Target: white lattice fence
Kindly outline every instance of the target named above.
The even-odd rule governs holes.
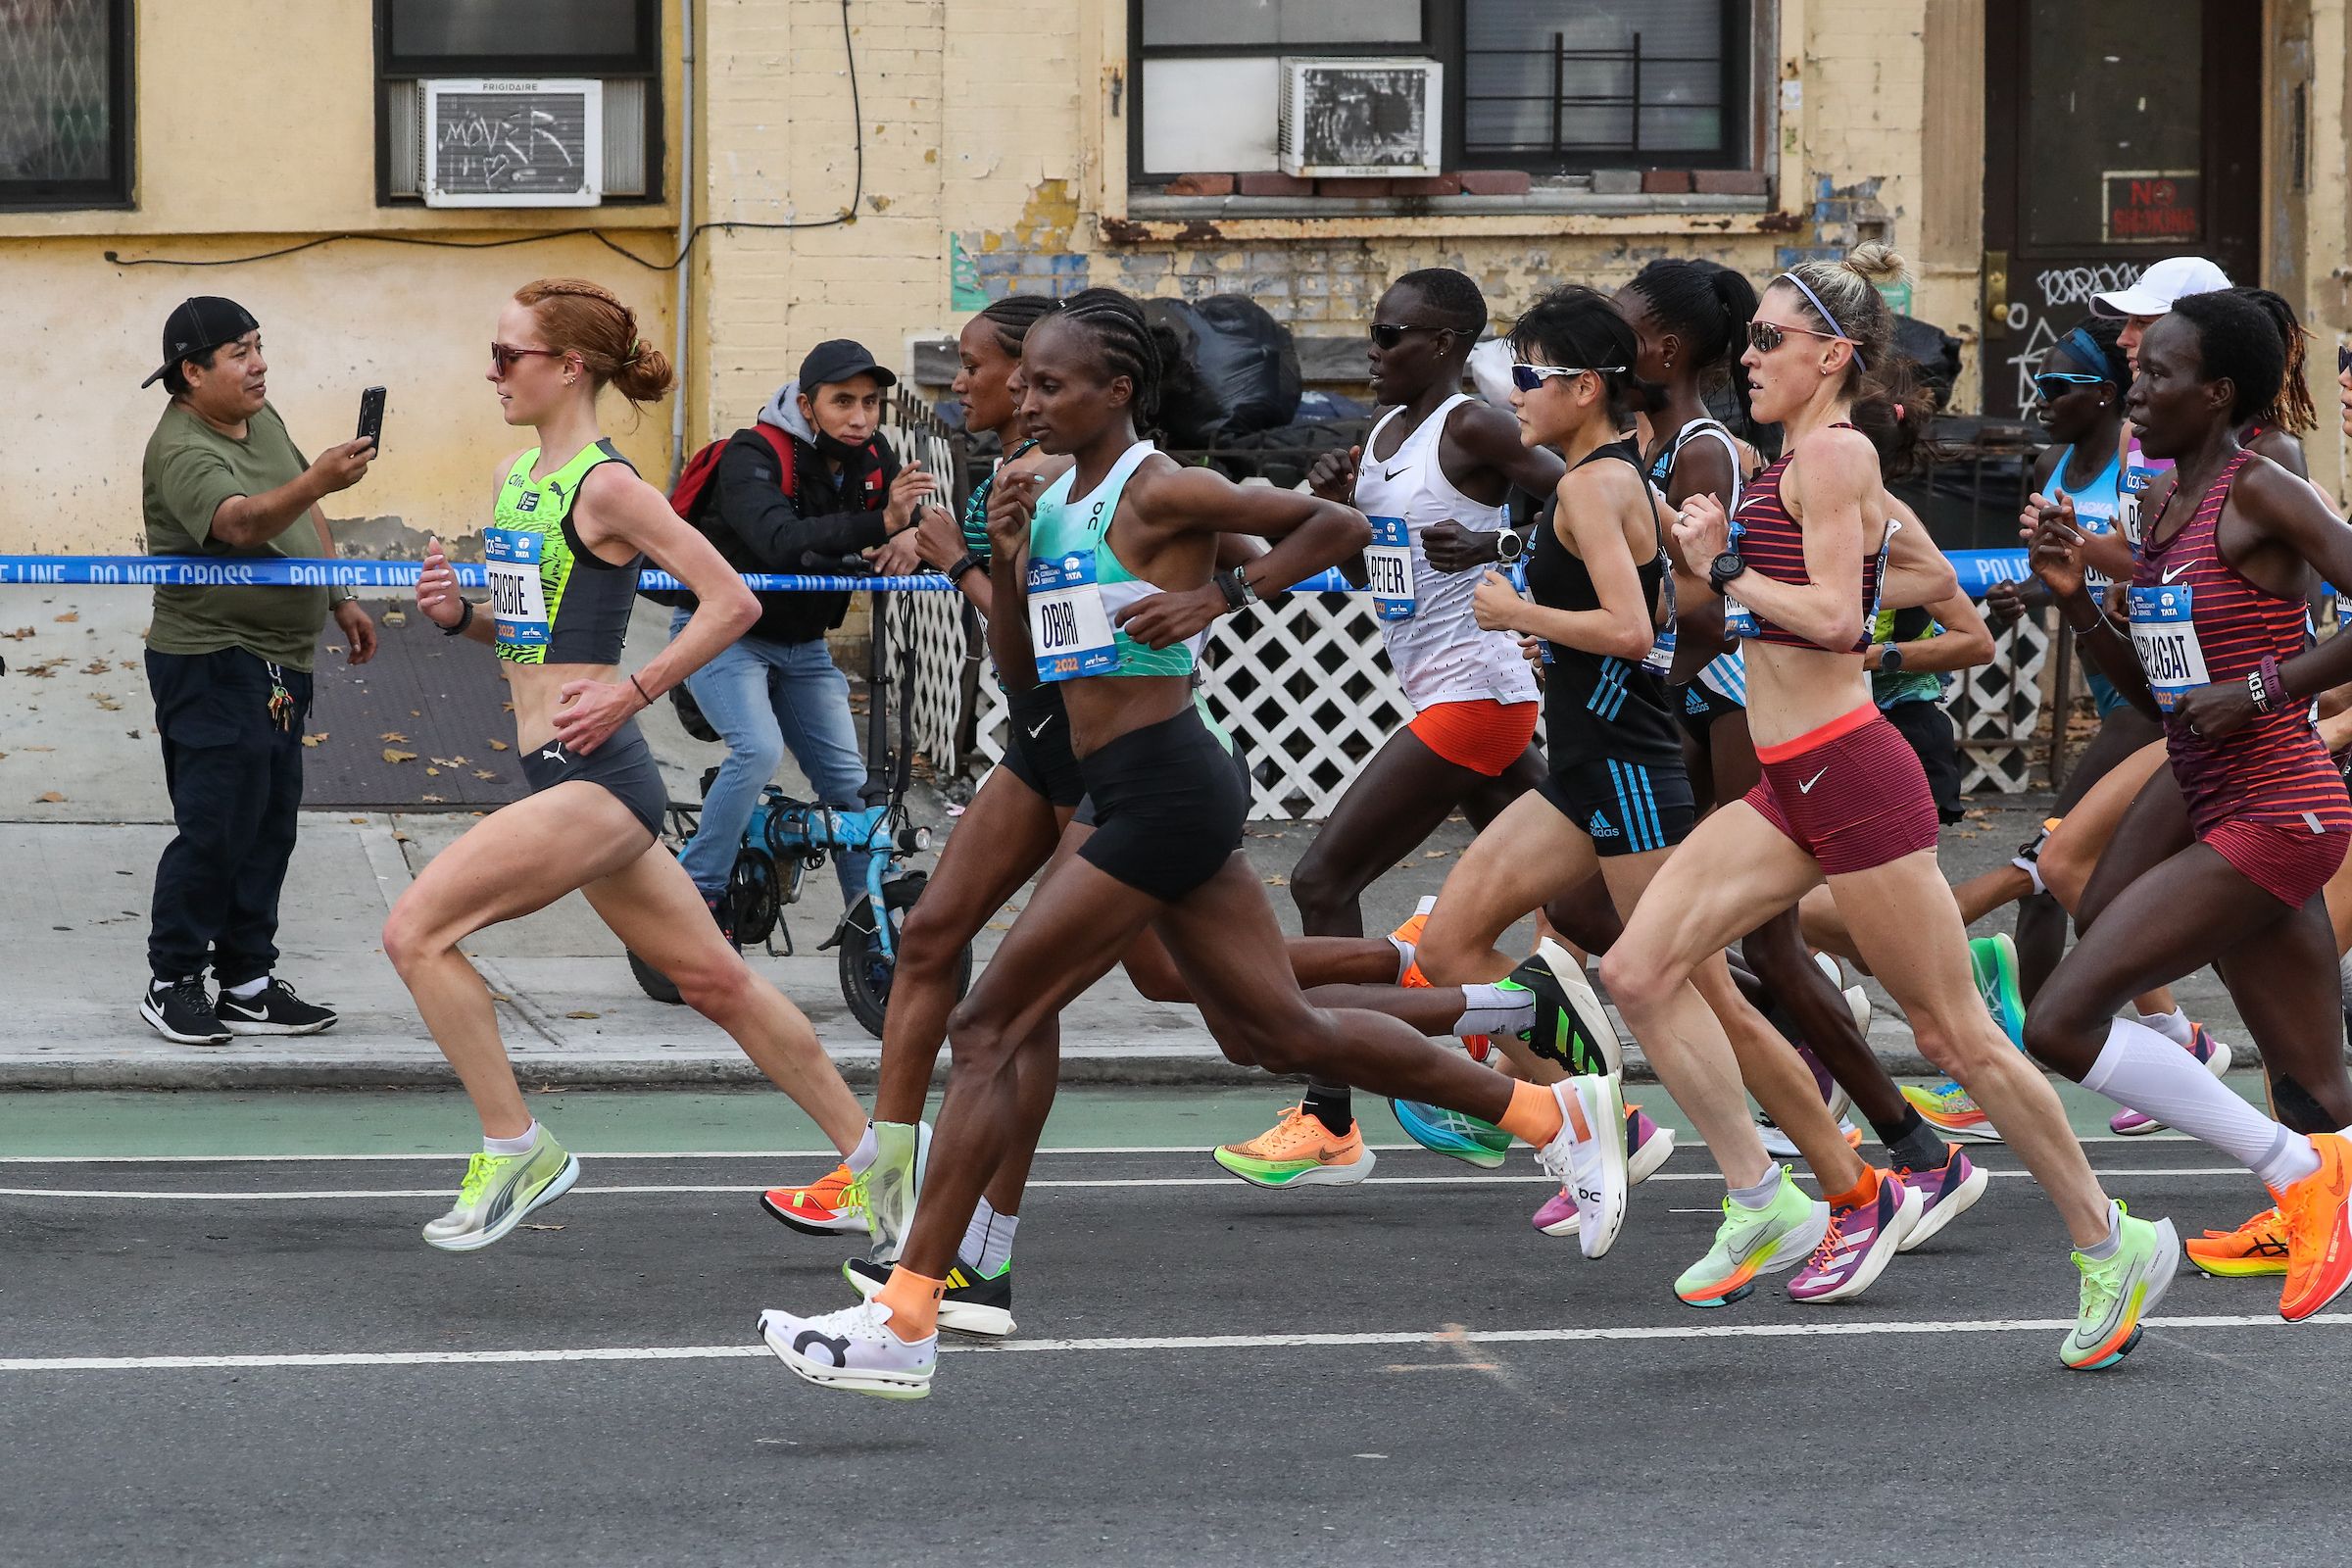
[[[944,773],[957,763],[957,740],[966,698],[967,637],[962,595],[949,591],[883,595],[893,660],[893,690],[910,653],[915,664],[912,743]],[[892,407],[899,418],[884,423],[883,432],[905,461],[918,464],[940,478],[954,505],[953,486],[958,464],[949,437],[910,401]]]
[[[2028,616],[1994,635],[1994,660],[1964,672],[1949,702],[1949,710],[1959,737],[1965,766],[1963,790],[2017,794],[2030,788],[2034,739],[2044,702],[2043,675],[2054,642],[2053,631],[2041,616]]]

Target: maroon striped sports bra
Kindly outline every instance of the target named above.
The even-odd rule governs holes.
[[[1768,466],[1747,488],[1735,516],[1735,548],[1749,568],[1780,582],[1800,585],[1812,582],[1806,567],[1801,525],[1789,514],[1781,498],[1781,480],[1794,454],[1788,451]],[[1860,653],[1870,646],[1872,617],[1877,613],[1886,548],[1885,541],[1877,552],[1866,553],[1861,562],[1860,600],[1863,611],[1862,631],[1856,641],[1841,652]],[[1751,635],[1762,641],[1789,647],[1819,648],[1813,640],[1779,626],[1750,610],[1757,628]],[[1850,423],[1841,421],[1831,428],[1855,428]]]

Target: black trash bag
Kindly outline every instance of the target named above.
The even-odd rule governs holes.
[[[1948,408],[1962,368],[1962,342],[1932,323],[1899,314],[1895,316],[1893,343],[1895,353],[1914,362],[1919,381],[1934,392],[1936,408]]]
[[[1369,415],[1352,418],[1300,421],[1274,428],[1229,437],[1215,463],[1235,480],[1260,476],[1279,488],[1294,489],[1304,480],[1317,458],[1327,451],[1343,451],[1365,442],[1375,418]]]
[[[1214,446],[1227,437],[1287,425],[1297,416],[1303,383],[1294,335],[1252,300],[1242,295],[1221,295],[1191,304],[1180,300],[1152,300],[1144,306],[1154,326],[1166,326],[1194,374],[1169,376],[1157,421],[1175,448]]]

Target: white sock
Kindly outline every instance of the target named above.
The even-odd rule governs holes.
[[[224,988],[224,993],[240,1000],[250,1000],[268,988],[270,976],[266,975],[237,986]]]
[[[1391,933],[1387,939],[1398,954],[1397,984],[1402,984],[1415,963],[1417,956],[1417,945]],[[1426,916],[1433,911],[1437,901],[1435,896],[1425,896],[1416,903],[1415,916]]]
[[[874,1123],[870,1119],[864,1127],[859,1141],[845,1157],[845,1162],[853,1174],[861,1174],[873,1163],[878,1153],[878,1141]]]
[[[2320,1168],[2309,1139],[2278,1124],[2214,1077],[2169,1038],[2131,1019],[2112,1020],[2108,1041],[2082,1081],[2084,1087],[2196,1138],[2245,1164],[2263,1183],[2278,1191]]]
[[[2190,1046],[2193,1038],[2193,1026],[2183,1009],[2177,1007],[2169,1013],[2153,1014],[2135,1011],[2136,1020],[2144,1026],[2163,1035],[2184,1050]]]
[[[999,1214],[984,1197],[979,1200],[958,1252],[959,1259],[978,1269],[982,1277],[989,1279],[1008,1265],[1019,1216]]]
[[[512,1156],[527,1153],[536,1146],[540,1132],[540,1126],[534,1118],[523,1134],[511,1138],[496,1138],[485,1135],[483,1142],[484,1152],[493,1155]]]
[[[1463,986],[1464,1010],[1453,1031],[1457,1037],[1526,1032],[1534,1026],[1535,998],[1533,993],[1519,987],[1507,988],[1494,984],[1472,984]]]

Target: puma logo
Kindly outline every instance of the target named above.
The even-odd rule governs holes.
[[[564,752],[561,744],[557,743],[545,748],[539,755],[544,760],[551,760],[561,763],[567,763],[569,760]]]
[[[1812,778],[1800,783],[1800,793],[1809,794],[1811,789],[1825,775],[1827,770],[1826,765],[1822,770],[1818,771]]]

